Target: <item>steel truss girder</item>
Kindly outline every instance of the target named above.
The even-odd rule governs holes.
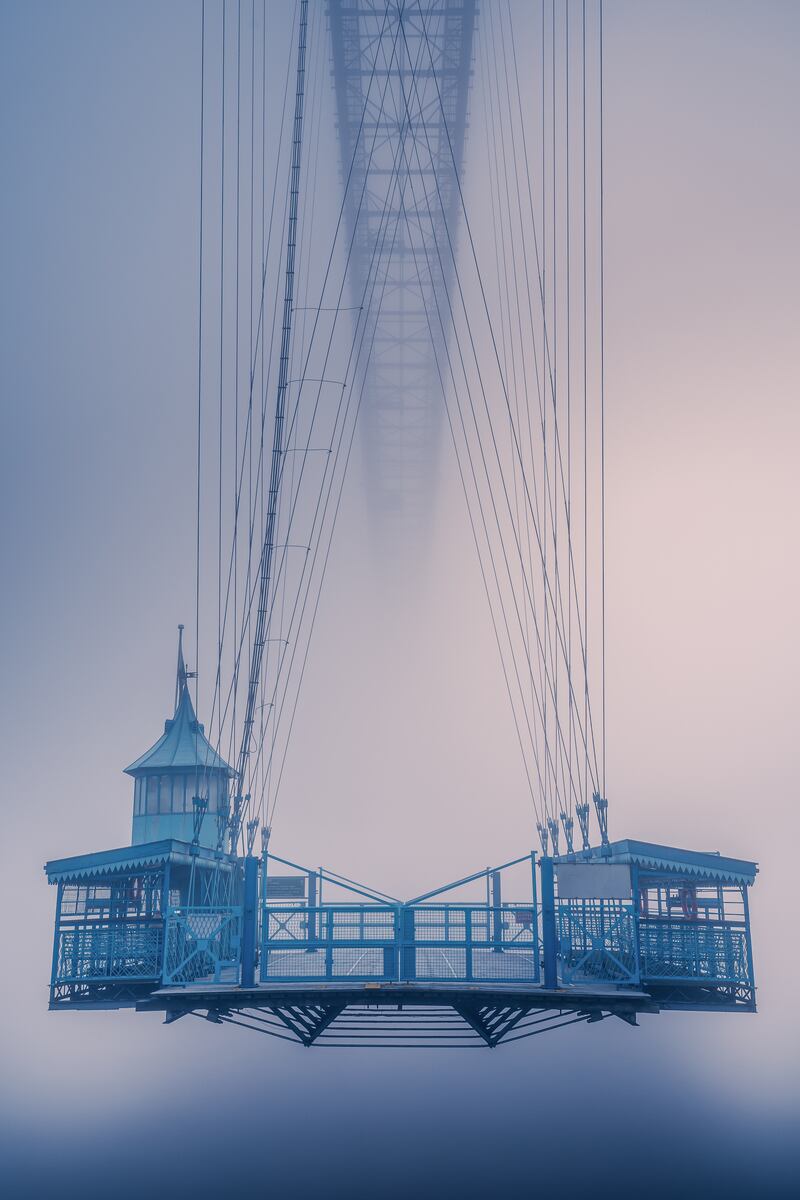
[[[400,511],[413,529],[429,507],[436,475],[443,407],[437,363],[441,338],[449,333],[444,297],[452,284],[453,266],[447,239],[455,244],[460,204],[458,177],[462,170],[477,0],[443,0],[439,3],[329,0],[328,6],[341,159],[344,177],[350,179],[345,212],[353,245],[350,268],[352,290],[359,304],[372,271],[377,281],[375,296],[383,296],[381,313],[368,332],[376,340],[366,369],[361,421],[369,505],[379,511]],[[377,391],[392,392],[397,421],[389,432],[379,417]],[[409,370],[414,369],[412,405],[409,401]]]
[[[352,987],[324,985],[242,988],[226,994],[195,988],[157,993],[137,1004],[137,1011],[164,1011],[167,1024],[188,1014],[205,1017],[213,1023],[232,1024],[308,1046],[357,1046],[495,1047],[506,1041],[521,1039],[578,1022],[595,1023],[613,1015],[635,1026],[638,1013],[659,1011],[649,995],[638,992],[568,994],[534,988],[385,985]]]

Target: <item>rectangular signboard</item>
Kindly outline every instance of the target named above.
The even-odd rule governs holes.
[[[632,896],[630,866],[622,864],[578,863],[556,864],[559,899],[621,899],[630,900]]]
[[[268,874],[266,881],[266,899],[284,899],[289,900],[304,899],[306,894],[306,875],[281,876]]]

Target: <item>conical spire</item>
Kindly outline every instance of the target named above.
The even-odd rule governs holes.
[[[178,646],[176,680],[174,708],[177,711],[182,694],[184,689],[188,690],[188,679],[196,677],[196,672],[189,672],[186,667],[183,652],[183,637],[184,625],[179,623],[178,630]]]
[[[187,681],[196,674],[186,669],[182,645],[183,625],[179,625],[179,632],[174,716],[165,722],[164,734],[144,755],[125,768],[125,772],[135,776],[155,773],[161,770],[195,770],[220,772],[232,778],[235,773],[210,744],[204,733],[203,725],[197,720]]]

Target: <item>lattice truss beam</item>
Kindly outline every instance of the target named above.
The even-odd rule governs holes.
[[[367,366],[361,420],[368,503],[378,511],[399,513],[413,525],[429,510],[436,473],[442,413],[441,385],[436,368],[437,343],[443,338],[436,307],[446,319],[446,294],[451,284],[452,262],[447,235],[454,245],[460,205],[457,176],[462,171],[476,9],[476,0],[394,0],[328,0],[333,67],[342,170],[348,188],[346,210],[353,247],[350,273],[353,296],[360,297],[371,272],[378,281],[376,293],[382,296],[380,315],[372,314],[372,352]]]
[[[617,1006],[612,1011],[596,1004],[585,1007],[555,1008],[534,998],[501,998],[472,999],[460,996],[448,1002],[366,1005],[332,997],[313,1002],[301,998],[281,1004],[234,1006],[221,1005],[201,1011],[188,1005],[169,1009],[164,1022],[169,1023],[191,1013],[215,1024],[232,1024],[304,1045],[355,1046],[485,1047],[494,1048],[502,1042],[522,1039],[576,1023],[595,1023],[612,1014],[632,1025],[637,1024],[635,1007]]]

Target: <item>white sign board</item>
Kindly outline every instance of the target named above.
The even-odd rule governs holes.
[[[621,899],[630,900],[632,895],[630,867],[623,864],[577,863],[556,864],[558,895],[560,899]]]

